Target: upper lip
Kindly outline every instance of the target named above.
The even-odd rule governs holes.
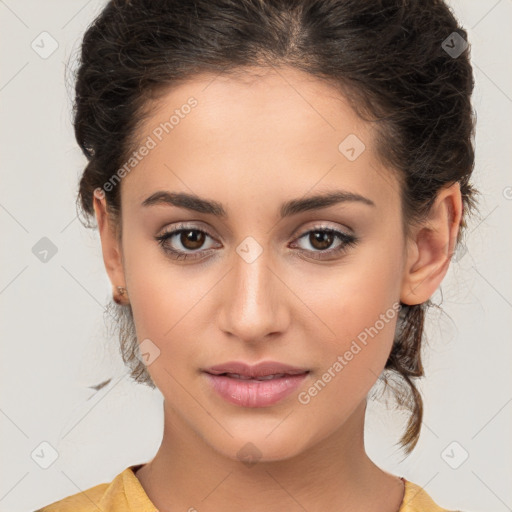
[[[215,375],[219,375],[225,373],[231,373],[249,377],[260,377],[278,374],[284,374],[295,375],[309,372],[309,370],[307,369],[295,367],[275,361],[265,361],[254,365],[250,365],[240,361],[232,361],[212,366],[204,370],[206,372]]]

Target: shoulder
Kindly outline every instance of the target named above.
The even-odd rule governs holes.
[[[462,512],[460,511],[454,511],[443,508],[437,504],[423,488],[416,484],[405,479],[405,494],[400,508],[398,512]]]
[[[68,496],[34,511],[37,512],[65,512],[70,511],[82,512],[97,511],[99,507],[99,503],[103,500],[107,490],[111,484],[103,483],[90,488],[79,493]]]
[[[98,512],[99,509],[103,512],[112,512],[122,510],[143,510],[146,512],[156,511],[156,507],[152,504],[133,471],[134,466],[130,466],[117,475],[110,483],[102,483],[83,491],[66,497],[43,507],[34,512]]]

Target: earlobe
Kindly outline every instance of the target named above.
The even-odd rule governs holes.
[[[412,239],[408,241],[406,264],[402,283],[401,300],[404,304],[412,305],[422,303],[428,300],[440,285],[448,269],[454,250],[460,225],[462,213],[462,200],[459,183],[457,182],[440,191],[430,211],[428,219],[416,229]]]
[[[117,286],[125,287],[125,283],[124,272],[122,262],[122,254],[120,245],[116,235],[116,227],[113,225],[112,220],[107,211],[105,195],[95,190],[93,197],[93,205],[97,222],[101,243],[104,264],[108,275],[114,290],[117,290]]]

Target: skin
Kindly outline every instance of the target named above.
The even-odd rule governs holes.
[[[149,498],[162,511],[197,509],[203,511],[304,511],[336,510],[397,512],[405,489],[398,477],[382,470],[366,454],[363,435],[367,394],[382,371],[391,350],[397,319],[396,313],[308,404],[301,404],[296,395],[309,388],[350,348],[352,341],[398,303],[418,304],[431,297],[445,276],[455,244],[463,207],[458,183],[441,190],[427,220],[406,241],[403,235],[398,182],[377,157],[372,126],[358,117],[338,92],[311,76],[287,67],[258,70],[258,80],[248,72],[237,78],[204,74],[167,92],[137,131],[141,142],[192,95],[199,103],[121,180],[122,240],[116,236],[116,226],[108,215],[104,198],[95,197],[94,203],[106,269],[113,286],[126,286],[139,341],[149,338],[161,352],[147,369],[164,398],[164,436],[156,456],[136,473]],[[311,370],[298,391],[271,407],[247,408],[228,403],[211,390],[199,369],[232,360],[242,360],[250,364],[273,360]],[[279,219],[279,207],[287,200],[339,189],[358,193],[372,200],[376,206],[347,202]],[[192,193],[224,204],[226,219],[165,204],[143,208],[141,202],[157,190]],[[185,245],[179,235],[167,241],[174,249],[204,255],[192,261],[172,260],[154,238],[182,221],[209,232],[202,245]],[[336,237],[325,249],[305,234],[318,225],[357,235],[359,242],[342,253],[319,260],[313,257],[341,244]],[[349,134],[355,134],[367,147],[356,160],[350,161],[337,148]],[[250,235],[264,251],[249,264],[235,249]],[[261,456],[252,467],[242,463],[236,453],[249,442],[256,446]]]

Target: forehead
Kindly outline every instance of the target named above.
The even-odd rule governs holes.
[[[373,198],[377,204],[383,193],[397,192],[396,185],[389,172],[382,167],[375,153],[372,126],[357,116],[341,93],[332,86],[300,71],[286,67],[252,70],[233,76],[201,74],[168,90],[153,104],[151,113],[137,129],[138,147],[151,140],[151,149],[123,181],[124,194],[130,203],[139,203],[157,189],[190,189],[198,195],[212,195],[209,190],[229,194],[261,194],[267,198],[276,195],[302,196],[314,188],[341,187]]]

